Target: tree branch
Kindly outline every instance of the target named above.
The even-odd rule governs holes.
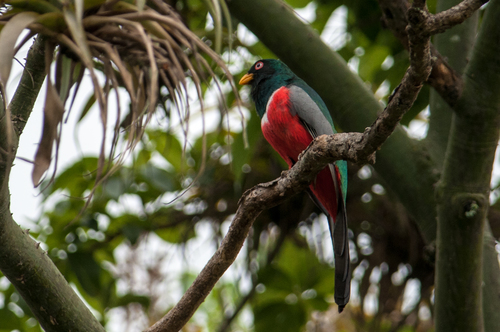
[[[26,63],[21,78],[9,107],[11,114],[12,122],[17,138],[21,135],[23,130],[32,111],[36,100],[46,75],[45,68],[45,43],[48,39],[42,35],[38,35],[27,56],[28,61]]]
[[[184,326],[204,300],[221,276],[234,261],[246,238],[253,222],[263,210],[273,207],[283,202],[290,197],[306,189],[318,173],[328,164],[335,160],[344,159],[361,163],[365,163],[370,160],[364,157],[367,153],[364,142],[369,142],[364,138],[371,131],[367,130],[364,134],[358,133],[343,133],[330,136],[324,135],[316,138],[291,169],[283,172],[280,178],[264,184],[260,184],[245,192],[240,200],[238,209],[230,227],[219,248],[175,307],[171,310],[159,321],[146,331],[148,332],[173,331],[177,332]],[[367,157],[371,157],[373,152]]]
[[[451,107],[454,105],[460,96],[462,89],[462,79],[448,64],[444,57],[431,45],[431,55],[434,60],[431,74],[427,81]],[[425,18],[426,24],[422,28],[422,33],[430,35],[441,33],[454,26],[461,23],[471,16],[481,5],[487,2],[487,0],[466,0],[461,3],[443,12],[433,15],[425,11],[421,13],[427,17]],[[385,0],[379,0],[379,4],[383,14],[383,20],[386,25],[402,43],[405,48],[409,48],[408,38],[405,27],[409,24],[407,14],[411,4],[406,0],[399,1]]]
[[[280,178],[264,184],[260,184],[244,193],[240,200],[238,209],[228,232],[224,238],[219,248],[181,299],[177,305],[147,331],[152,332],[169,331],[176,332],[183,327],[208,295],[218,280],[235,259],[247,236],[252,223],[264,209],[268,209],[282,203],[290,197],[306,189],[320,171],[330,163],[341,159],[360,164],[373,163],[376,150],[380,147],[394,130],[399,121],[407,110],[411,107],[430,71],[429,36],[418,36],[420,26],[426,22],[417,18],[411,21],[409,30],[411,50],[410,55],[410,67],[388,105],[371,127],[367,128],[364,133],[342,133],[329,136],[323,135],[315,139],[300,156],[296,164],[289,170],[283,172]],[[424,21],[426,16],[421,16]]]
[[[47,255],[33,239],[15,223],[9,210],[10,198],[8,186],[4,185],[0,192],[0,269],[13,285],[26,302],[45,331],[105,331],[101,325],[67,282]],[[44,37],[37,37],[36,41],[29,52],[25,69],[17,90],[10,106],[13,126],[11,150],[8,154],[10,162],[5,164],[9,171],[17,149],[17,141],[32,110],[37,96],[45,75]],[[0,182],[8,183],[8,172],[2,172]]]
[[[44,54],[46,37],[42,36],[38,36],[29,51],[27,57],[31,61],[27,61],[17,88],[12,100],[8,107],[7,113],[3,108],[0,114],[0,133],[1,148],[0,155],[0,194],[9,191],[3,187],[7,185],[10,175],[10,169],[16,154],[19,138],[30,115],[39,92],[45,77],[45,67]],[[7,102],[2,95],[2,108]],[[0,199],[5,199],[10,200],[10,197],[4,197],[0,195]]]
[[[464,1],[453,7],[447,10],[441,12],[434,15],[430,14],[427,20],[426,28],[427,32],[431,35],[441,33],[457,25],[463,23],[467,19],[473,15],[481,6],[485,4],[489,0],[464,0]]]
[[[473,48],[477,32],[479,13],[477,13],[463,23],[433,37],[433,44],[442,56],[446,58],[447,63],[458,75],[462,76],[465,68],[469,60],[472,47]],[[436,164],[436,170],[440,172],[442,169],[448,141],[452,120],[453,110],[449,104],[441,98],[435,89],[431,89],[429,103],[430,109],[429,126],[425,142],[429,148],[429,152],[433,160]],[[437,4],[436,12],[440,13],[460,3],[461,0],[440,0]]]

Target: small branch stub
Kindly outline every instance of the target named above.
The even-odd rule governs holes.
[[[474,193],[460,193],[462,194],[457,194],[452,198],[452,203],[459,219],[466,221],[476,220],[486,213],[486,209],[488,200],[487,200],[485,195]]]
[[[468,218],[472,218],[478,213],[479,207],[479,206],[476,201],[472,200],[465,208],[465,216]]]

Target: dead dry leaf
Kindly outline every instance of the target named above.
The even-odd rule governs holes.
[[[32,12],[24,12],[14,16],[13,18],[9,20],[3,28],[0,34],[0,79],[4,87],[6,86],[10,73],[14,56],[16,41],[24,29],[31,23],[35,21],[39,14]]]
[[[33,172],[32,173],[32,180],[35,187],[38,186],[43,175],[48,169],[50,165],[52,154],[53,144],[57,137],[57,128],[63,117],[64,110],[64,106],[55,88],[49,80],[47,83],[46,99],[44,109],[43,131],[39,146],[35,156]]]

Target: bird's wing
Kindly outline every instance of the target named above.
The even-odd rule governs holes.
[[[305,127],[310,131],[312,136],[315,137],[325,134],[330,135],[335,133],[332,125],[320,108],[319,104],[311,97],[309,93],[304,90],[303,88],[296,85],[289,85],[289,95],[291,108],[290,109],[292,115],[297,114],[301,120],[305,123]]]
[[[334,223],[334,216],[330,216],[315,196],[310,191],[309,194],[313,200],[328,217],[331,236],[334,248],[335,264],[335,300],[339,307],[339,313],[349,300],[350,294],[350,262],[347,219],[345,204],[346,184],[338,167],[345,168],[346,166],[345,161],[339,161],[334,164],[329,164],[335,188],[338,208]],[[306,92],[302,87],[295,85],[289,85],[290,110],[293,115],[298,115],[304,126],[314,138],[324,134],[331,135],[335,133],[331,120],[325,114],[320,107],[326,107],[318,95],[315,92],[313,96],[319,98],[319,102],[315,101],[311,96],[311,92]]]

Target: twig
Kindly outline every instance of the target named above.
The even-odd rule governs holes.
[[[448,64],[444,57],[431,45],[431,55],[433,60],[432,71],[427,81],[451,107],[454,105],[460,96],[462,88],[462,79]],[[466,0],[461,3],[443,12],[433,15],[426,12],[426,26],[423,28],[422,33],[432,35],[443,32],[448,29],[456,25],[461,23],[471,16],[482,5],[488,0]],[[383,20],[385,24],[401,42],[404,47],[408,49],[409,47],[408,35],[406,29],[408,22],[407,14],[410,7],[409,1],[405,0],[398,1],[388,0],[379,0],[379,5],[383,13]]]
[[[22,132],[33,109],[39,91],[46,76],[44,59],[45,55],[45,44],[47,37],[43,35],[39,34],[36,39],[33,45],[30,49],[27,58],[31,61],[27,61],[24,67],[20,82],[9,106],[12,116],[12,122],[15,132],[18,137],[22,134]]]
[[[451,28],[456,25],[463,23],[466,19],[472,16],[481,6],[485,4],[489,0],[464,0],[464,1],[453,7],[447,10],[434,15],[430,15],[427,19],[426,28],[430,35],[441,33]]]
[[[30,115],[42,84],[45,77],[45,68],[44,55],[45,43],[46,37],[39,35],[30,49],[28,53],[26,65],[23,70],[23,74],[12,99],[11,103],[6,107],[7,102],[3,88],[0,89],[0,102],[2,103],[0,113],[0,187],[2,193],[8,183],[11,166],[17,151],[18,141],[26,122]]]
[[[410,66],[403,78],[401,83],[392,96],[386,108],[379,116],[375,122],[362,133],[342,133],[329,136],[324,135],[315,139],[301,155],[297,163],[289,171],[284,171],[278,179],[264,184],[260,184],[245,192],[239,202],[239,206],[230,228],[221,245],[176,306],[146,332],[177,332],[183,327],[204,300],[218,280],[235,259],[247,236],[253,222],[263,210],[276,206],[292,196],[306,189],[318,173],[328,164],[341,159],[360,164],[375,162],[375,153],[395,129],[403,115],[413,104],[423,84],[428,78],[431,71],[430,34],[427,28],[430,15],[425,8],[425,1],[416,1],[415,6],[409,9],[408,41],[410,52]]]

